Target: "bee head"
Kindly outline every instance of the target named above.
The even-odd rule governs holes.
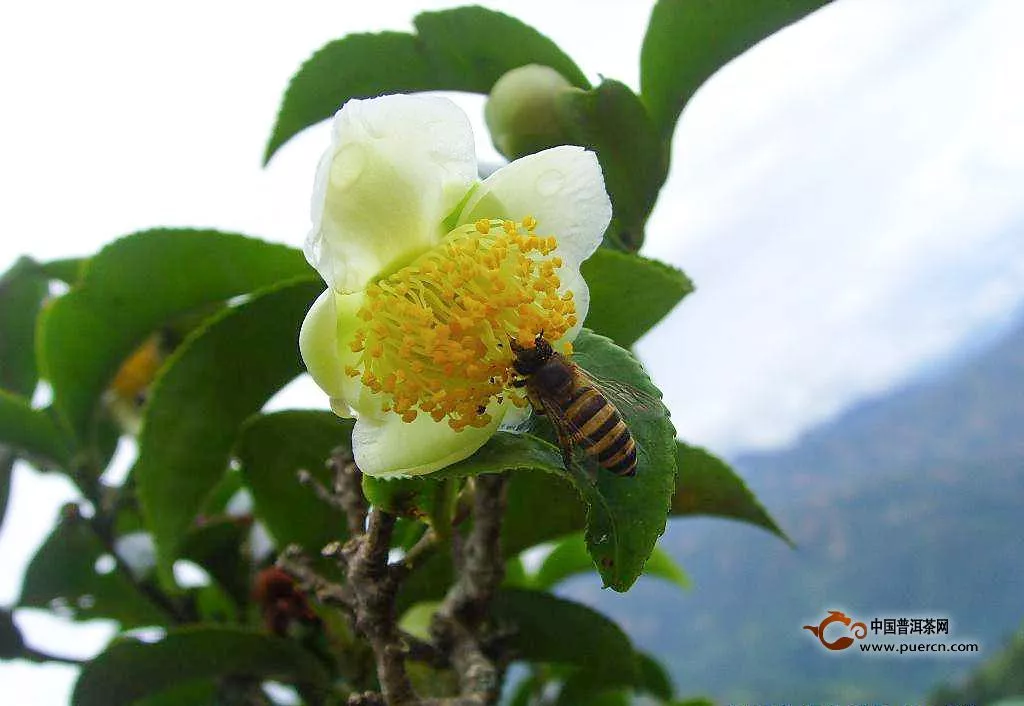
[[[535,337],[532,347],[525,347],[521,345],[514,339],[510,339],[510,347],[515,357],[513,361],[513,367],[519,375],[528,376],[535,372],[553,356],[553,349],[551,345],[544,337],[543,331]]]

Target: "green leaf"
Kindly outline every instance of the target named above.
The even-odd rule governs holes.
[[[0,390],[0,444],[9,448],[18,453],[29,456],[44,464],[63,466],[69,462],[71,455],[71,444],[55,423],[49,410],[38,410],[31,407],[26,399]]]
[[[587,671],[621,679],[623,683],[634,683],[638,677],[636,657],[629,639],[615,623],[588,607],[544,592],[516,589],[500,589],[495,596],[492,605],[492,615],[498,624],[511,626],[508,646],[518,658],[533,662],[551,662],[585,667]]]
[[[78,620],[106,618],[120,622],[123,628],[165,624],[169,619],[159,608],[142,595],[127,576],[116,568],[97,563],[100,558],[109,554],[86,520],[78,515],[77,510],[70,506],[59,523],[37,552],[26,570],[18,606],[50,609]]]
[[[773,0],[769,2],[752,2],[745,0],[659,0],[654,8],[642,46],[640,73],[641,95],[663,140],[668,143],[682,109],[701,85],[716,71],[764,38],[805,16],[829,0]]]
[[[3,523],[9,498],[11,478],[15,461],[17,457],[11,449],[1,444],[0,445],[0,528],[2,528]]]
[[[36,265],[37,269],[46,277],[53,280],[59,280],[69,285],[73,285],[77,282],[88,259],[82,258],[65,258],[42,263]]]
[[[561,73],[572,83],[585,89],[590,85],[580,70],[553,42],[515,18],[480,7],[465,7],[419,14],[413,21],[418,34],[393,32],[349,35],[327,44],[306,61],[293,77],[285,94],[264,158],[265,164],[280,147],[301,130],[331,116],[348,100],[392,93],[445,90],[487,93],[498,79],[509,70],[530,63],[548,65]]]
[[[327,690],[327,675],[315,657],[291,641],[240,628],[197,626],[169,631],[163,639],[151,643],[128,639],[117,640],[101,654],[83,667],[72,696],[73,706],[117,706],[131,704],[143,697],[156,694],[189,681],[227,676],[245,676],[304,684],[322,690]]]
[[[237,447],[237,454],[241,462],[244,481],[253,496],[256,513],[280,547],[297,542],[313,555],[317,555],[328,542],[347,538],[347,524],[343,515],[319,499],[311,488],[300,485],[296,473],[303,468],[327,488],[333,486],[333,476],[324,464],[337,446],[349,446],[353,421],[341,419],[329,412],[305,411],[280,412],[254,417],[244,425]]]
[[[628,692],[620,688],[610,688],[604,687],[594,682],[590,673],[583,673],[578,676],[571,677],[564,682],[554,706],[630,706],[632,701]]]
[[[580,268],[590,290],[591,303],[585,324],[592,330],[609,337],[620,347],[629,348],[666,315],[687,295],[693,291],[693,284],[680,270],[659,261],[600,247]]]
[[[574,361],[589,372],[601,378],[630,386],[649,398],[647,405],[619,409],[638,446],[637,475],[632,478],[618,477],[599,469],[594,476],[576,460],[570,474],[565,474],[559,450],[549,443],[531,435],[497,434],[473,456],[440,472],[440,478],[504,470],[533,469],[561,475],[571,480],[587,506],[586,538],[589,552],[597,565],[605,585],[624,592],[634,583],[664,530],[676,474],[675,431],[660,400],[661,395],[634,357],[607,338],[583,328],[574,344]],[[587,458],[586,467],[592,471],[596,464]]]
[[[55,408],[80,440],[89,438],[96,409],[101,396],[123,361],[152,332],[178,315],[311,272],[300,251],[238,235],[213,231],[173,230],[154,230],[127,236],[109,245],[89,261],[77,285],[68,294],[53,302],[41,316],[40,349],[43,371],[53,386]]]
[[[38,379],[35,356],[35,332],[37,315],[48,292],[48,282],[40,276],[33,261],[23,257],[16,262],[14,266],[0,277],[0,388],[6,391],[28,397],[32,395]]]
[[[432,476],[417,478],[382,479],[364,475],[362,479],[363,492],[369,503],[389,513],[437,526],[437,519],[450,524],[450,516],[445,514],[446,507],[441,507],[448,496],[445,482]],[[448,527],[438,527],[441,532],[448,532]]]
[[[560,706],[588,706],[592,704],[633,704],[632,693],[640,693],[653,696],[662,701],[670,701],[674,694],[674,688],[668,675],[663,666],[648,654],[639,651],[635,653],[637,670],[633,681],[624,680],[621,674],[598,672],[585,669],[577,669],[565,677],[556,704]]]
[[[791,539],[782,531],[739,476],[724,462],[704,449],[677,442],[678,486],[672,500],[671,512],[672,516],[689,515],[711,515],[743,521],[763,528],[792,545]]]
[[[21,655],[24,646],[24,642],[20,631],[13,621],[12,612],[4,608],[0,608],[0,660],[7,660],[14,659]]]
[[[661,663],[649,654],[642,652],[637,652],[640,675],[639,689],[664,701],[669,701],[673,698],[675,690],[668,672]]]
[[[250,594],[251,566],[243,547],[253,523],[251,517],[223,517],[204,522],[187,533],[182,542],[181,557],[192,561],[207,571],[237,606],[246,606]]]
[[[505,556],[510,557],[528,548],[583,529],[586,519],[586,507],[570,481],[565,477],[564,472],[557,473],[547,472],[542,465],[539,470],[513,473],[509,485],[502,531],[502,545]],[[560,465],[560,457],[556,462]]]
[[[605,80],[596,88],[585,92],[569,91],[563,94],[559,108],[571,142],[595,150],[601,165],[607,190],[613,205],[613,220],[606,237],[613,245],[635,252],[643,244],[645,223],[655,204],[659,191],[667,176],[668,159],[657,131],[640,99],[625,84],[612,80]]]
[[[206,679],[192,680],[180,683],[154,695],[133,701],[133,706],[207,706],[218,703],[217,684],[213,681]]]
[[[632,478],[617,477],[603,471],[596,473],[596,481],[576,463],[572,470],[575,483],[588,505],[586,537],[588,548],[606,585],[617,591],[626,591],[640,574],[659,537],[664,531],[676,475],[675,432],[666,409],[660,402],[661,393],[651,382],[640,364],[625,350],[616,346],[608,339],[583,329],[574,343],[573,360],[585,370],[602,378],[629,385],[650,399],[648,406],[619,409],[638,447],[637,474]]]
[[[191,334],[170,358],[152,390],[139,441],[139,457],[133,470],[144,515],[157,547],[158,565],[166,582],[170,576],[170,568],[178,553],[182,535],[225,473],[241,425],[277,391],[304,370],[297,349],[298,330],[304,314],[323,287],[319,282],[305,278],[259,293],[215,317]]]
[[[562,539],[545,559],[532,580],[531,586],[540,589],[549,589],[571,576],[592,571],[596,568],[588,552],[582,535],[578,534]],[[655,547],[642,571],[646,575],[663,579],[684,588],[689,588],[689,581],[685,574],[670,555]]]

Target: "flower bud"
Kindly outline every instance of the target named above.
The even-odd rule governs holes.
[[[504,74],[493,86],[485,107],[485,119],[496,148],[510,160],[558,145],[567,144],[567,135],[560,117],[559,100],[566,92],[578,90],[557,71],[547,66],[532,64],[514,69]]]

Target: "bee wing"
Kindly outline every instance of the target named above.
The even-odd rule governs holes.
[[[660,398],[619,380],[611,379],[586,370],[577,364],[577,371],[587,378],[619,411],[623,416],[642,416],[654,413],[661,413],[666,409]]]

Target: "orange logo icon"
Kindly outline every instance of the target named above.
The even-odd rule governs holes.
[[[854,638],[863,639],[867,633],[867,626],[862,622],[851,623],[852,619],[840,611],[831,610],[818,626],[804,625],[803,629],[809,630],[819,639],[823,646],[830,650],[844,650],[854,643]],[[826,628],[833,623],[839,623],[846,627],[848,632],[855,636],[843,635],[831,641],[826,639]]]

